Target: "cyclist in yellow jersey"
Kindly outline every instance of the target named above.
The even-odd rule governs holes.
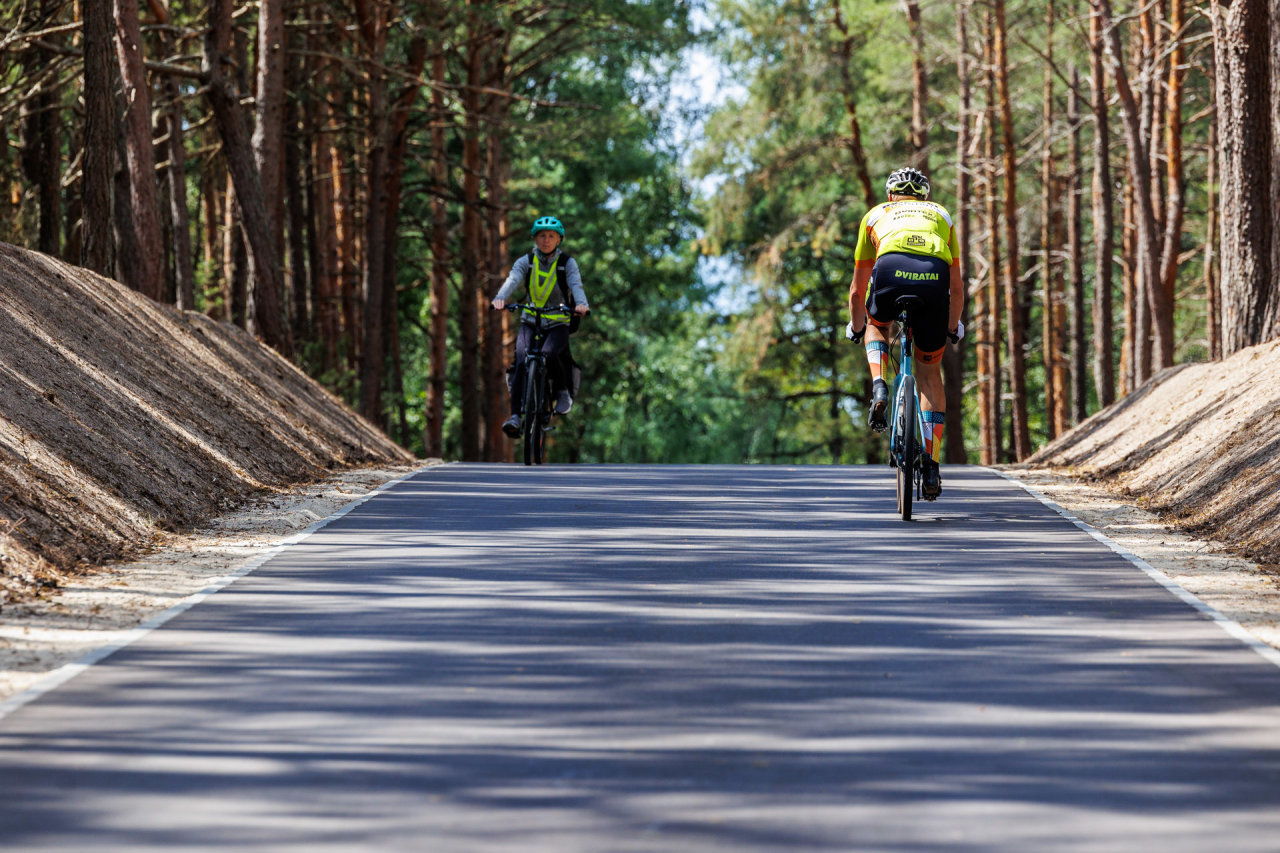
[[[955,343],[963,337],[964,292],[959,269],[958,248],[951,216],[943,206],[929,200],[930,186],[927,176],[912,167],[894,171],[885,183],[888,201],[869,210],[860,223],[855,251],[855,270],[849,293],[850,320],[845,335],[855,343],[864,340],[873,387],[868,425],[879,432],[887,427],[888,387],[883,377],[883,362],[889,350],[888,326],[898,317],[897,297],[911,295],[922,297],[923,307],[912,320],[926,453],[922,487],[925,498],[934,499],[941,493],[940,459],[946,407],[940,364],[948,336]]]

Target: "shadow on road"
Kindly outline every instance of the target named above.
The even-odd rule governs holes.
[[[10,839],[60,840],[91,831],[108,843],[176,846],[190,829],[146,816],[159,804],[198,803],[200,831],[221,844],[306,840],[310,849],[435,838],[433,849],[856,849],[899,850],[1200,849],[1209,838],[1233,837],[1241,850],[1274,834],[1280,757],[1280,679],[1273,669],[1119,558],[1005,481],[981,470],[952,469],[944,498],[911,525],[892,518],[892,479],[881,469],[447,467],[426,472],[335,523],[165,628],[0,727],[2,791],[24,798],[21,816],[7,808],[0,825]],[[100,801],[136,818],[129,824],[83,806]]]

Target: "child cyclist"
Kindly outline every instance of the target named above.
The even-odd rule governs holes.
[[[531,229],[535,245],[531,251],[516,260],[506,280],[491,303],[494,309],[502,310],[518,289],[523,288],[528,303],[540,308],[570,305],[573,313],[580,316],[588,313],[589,307],[576,260],[559,250],[566,231],[563,225],[556,217],[545,216],[537,219]],[[522,317],[515,348],[515,375],[511,387],[511,415],[501,426],[509,437],[519,437],[522,426],[519,403],[523,399],[524,363],[534,334],[535,319],[526,313]],[[547,365],[557,365],[561,356],[568,348],[571,316],[567,313],[543,316],[545,337],[541,350],[547,355]],[[563,387],[558,394],[555,411],[559,414],[566,414],[573,404],[569,391]]]

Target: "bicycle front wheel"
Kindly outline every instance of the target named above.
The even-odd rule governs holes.
[[[914,471],[919,450],[916,427],[917,417],[914,377],[906,376],[901,383],[896,425],[900,438],[901,456],[897,459],[896,482],[898,511],[904,521],[910,521],[912,516],[912,503],[914,488]]]
[[[542,370],[535,364],[531,364],[526,373],[524,390],[522,431],[523,437],[523,460],[525,465],[541,464],[542,425],[541,420],[541,397],[540,390],[543,383]]]

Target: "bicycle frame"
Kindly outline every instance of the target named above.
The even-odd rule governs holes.
[[[904,520],[911,520],[912,497],[919,498],[921,493],[923,440],[924,426],[914,374],[914,346],[908,311],[904,308],[898,318],[899,329],[896,340],[900,343],[900,357],[896,366],[890,417],[890,461],[897,471],[898,508]]]
[[[553,429],[549,425],[554,412],[549,393],[549,376],[546,363],[546,354],[541,350],[547,334],[543,326],[543,319],[547,316],[566,312],[569,306],[541,307],[518,303],[512,303],[505,306],[506,310],[527,312],[535,317],[534,331],[524,362],[523,400],[521,401],[522,431],[525,465],[543,464],[545,452],[545,434]]]

